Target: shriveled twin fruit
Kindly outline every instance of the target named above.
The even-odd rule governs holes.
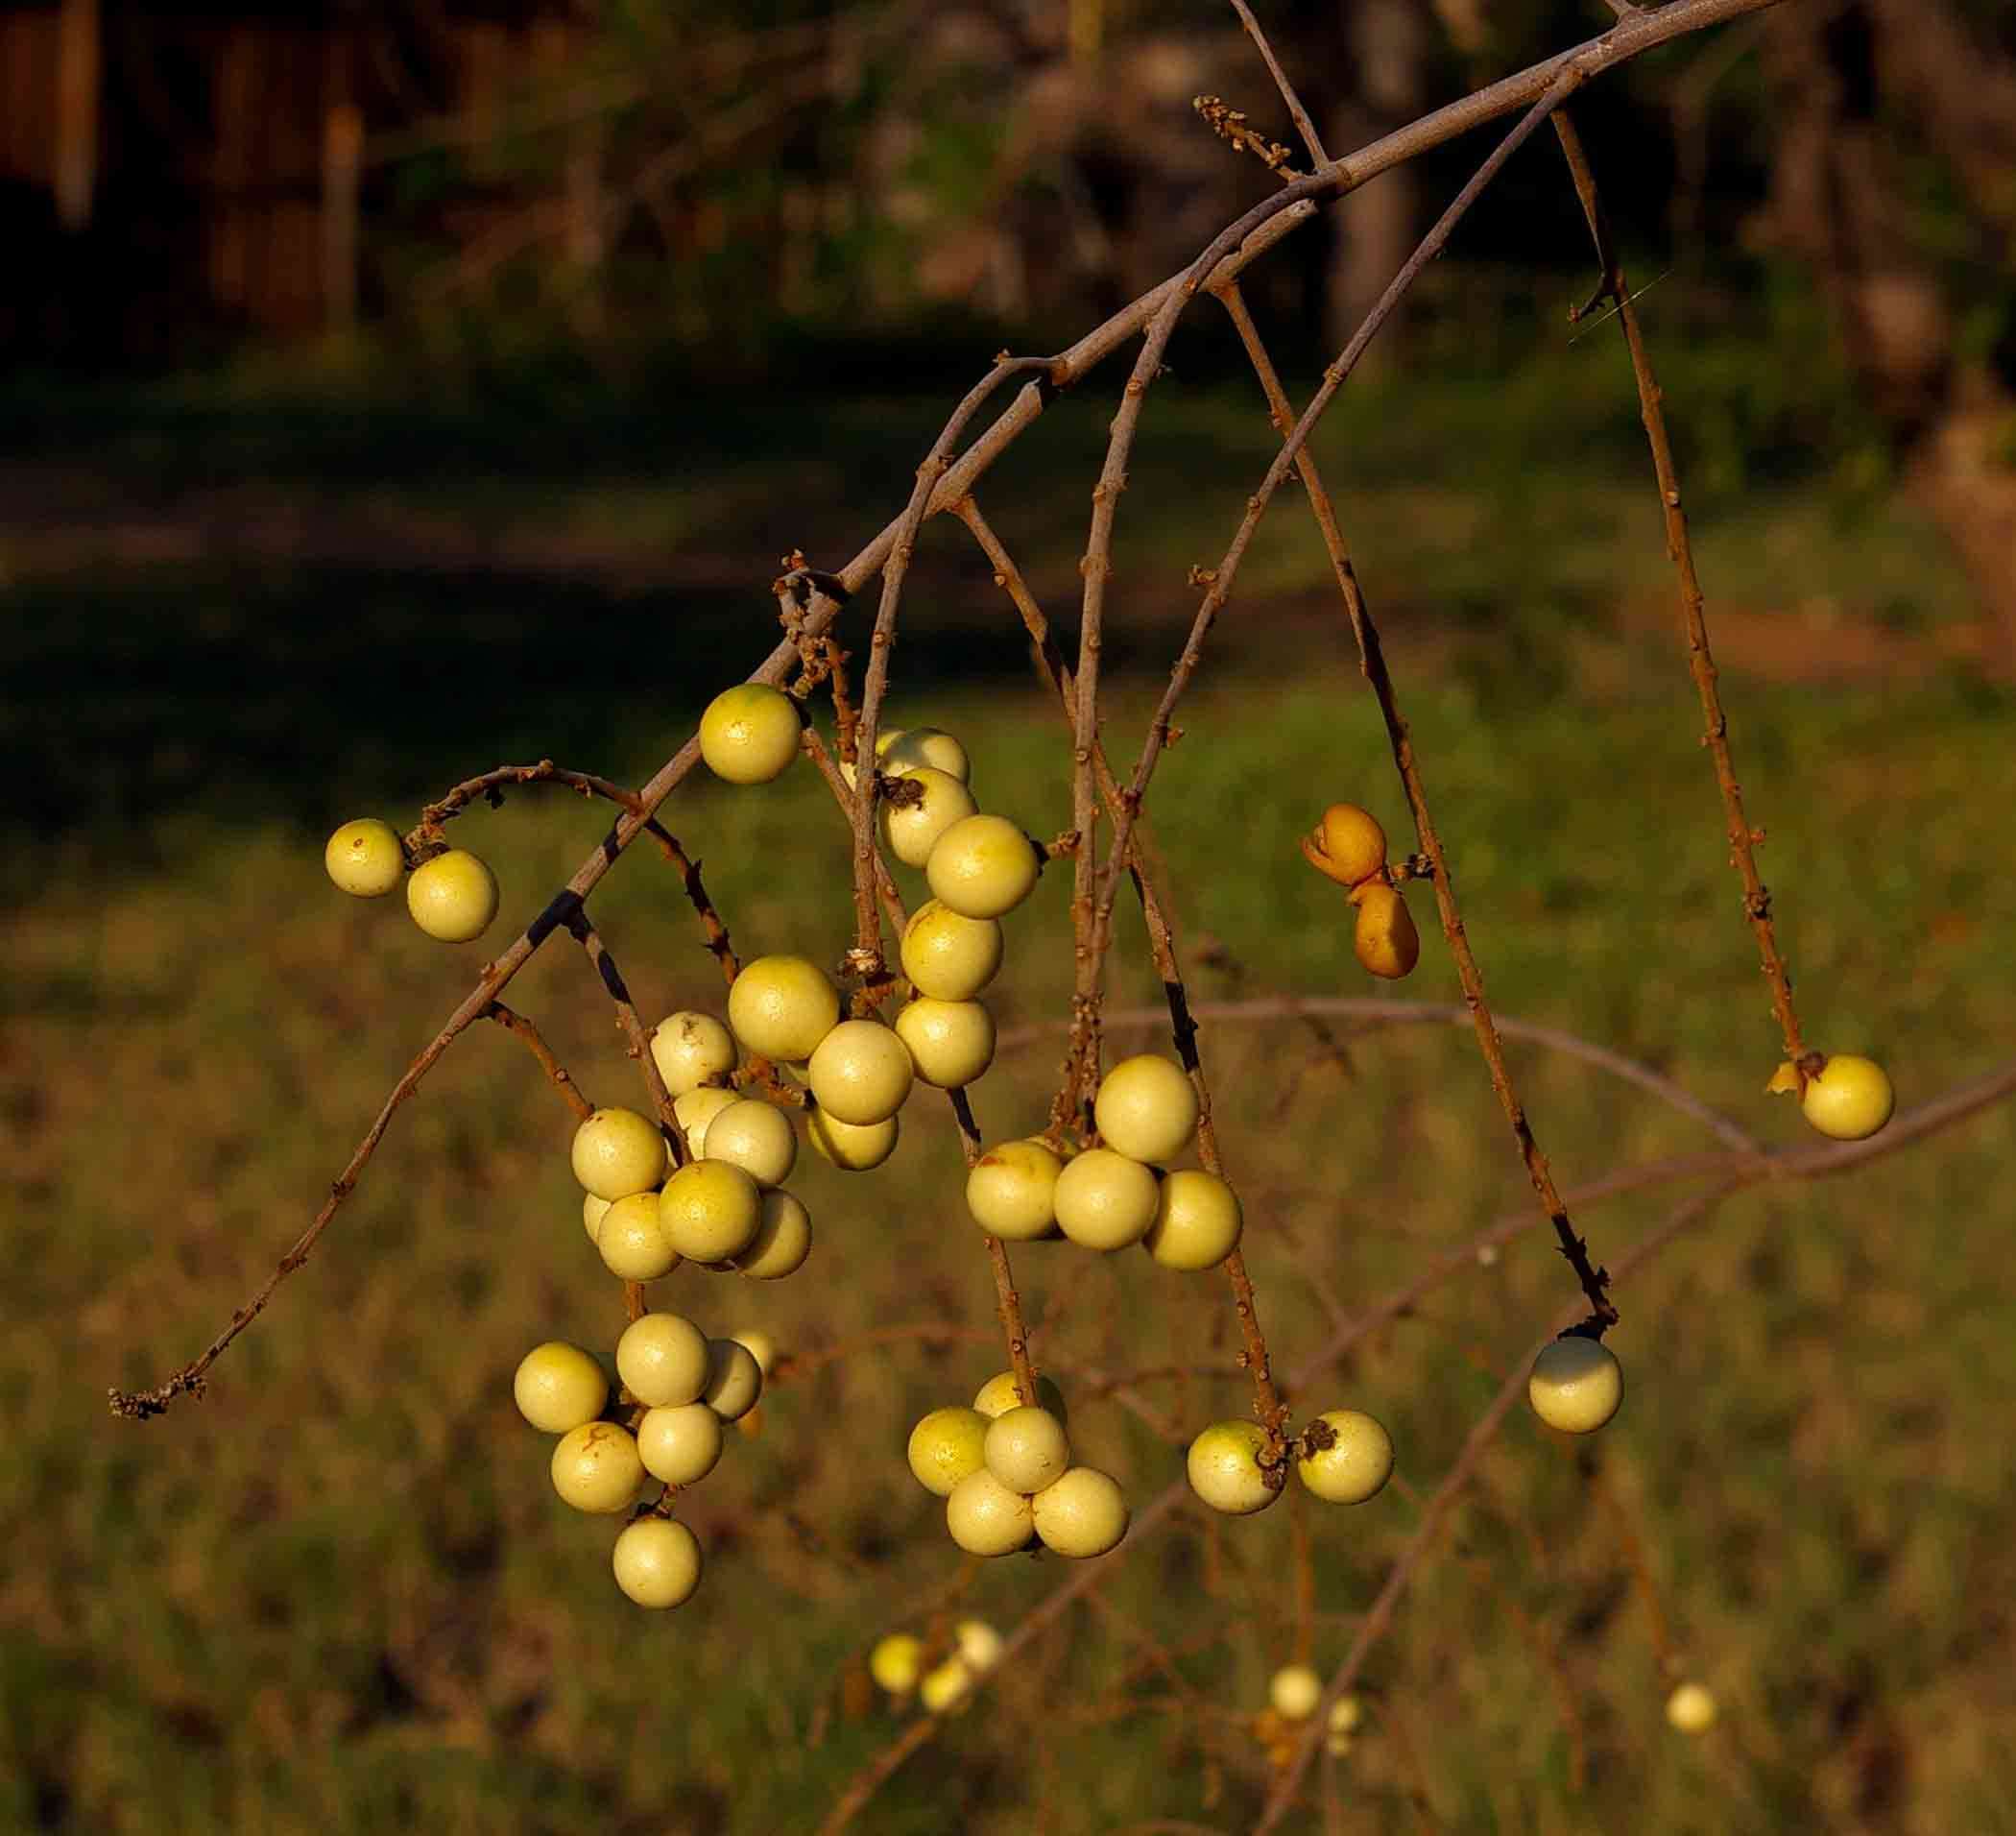
[[[1354,934],[1355,954],[1367,972],[1386,979],[1401,979],[1412,971],[1419,959],[1419,937],[1403,895],[1387,877],[1387,843],[1381,825],[1367,811],[1353,804],[1335,804],[1327,809],[1314,830],[1300,842],[1305,858],[1321,873],[1347,887],[1357,915]]]

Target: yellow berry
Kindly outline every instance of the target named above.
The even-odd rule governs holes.
[[[1066,1236],[1082,1246],[1104,1251],[1118,1250],[1141,1240],[1155,1220],[1159,1203],[1159,1185],[1151,1169],[1107,1148],[1081,1152],[1062,1169],[1053,1191],[1056,1220]]]
[[[684,1133],[691,1155],[696,1158],[704,1157],[708,1129],[714,1118],[742,1099],[734,1090],[713,1085],[702,1085],[684,1092],[674,1099],[674,1116]]]
[[[1348,1693],[1338,1698],[1332,1704],[1328,1719],[1328,1732],[1334,1737],[1346,1737],[1356,1731],[1363,1720],[1363,1707],[1361,1700],[1354,1694]]]
[[[674,1608],[691,1596],[700,1582],[703,1563],[702,1550],[693,1533],[683,1522],[649,1515],[628,1525],[617,1538],[612,1558],[617,1585],[636,1605],[655,1609]]]
[[[1315,1671],[1306,1664],[1291,1664],[1276,1671],[1269,1682],[1269,1701],[1275,1711],[1284,1719],[1293,1722],[1305,1721],[1313,1715],[1321,1700],[1322,1682]]]
[[[880,768],[887,775],[900,775],[927,767],[948,775],[964,785],[970,780],[970,761],[965,748],[953,736],[936,728],[924,727],[908,730],[899,730],[878,736],[876,750]]]
[[[1004,954],[1001,928],[993,918],[969,918],[935,899],[925,903],[910,918],[903,932],[900,951],[902,971],[919,996],[948,1002],[966,1002],[980,992],[997,973]]]
[[[564,1434],[598,1417],[608,1399],[609,1386],[604,1370],[588,1353],[565,1341],[546,1341],[529,1352],[517,1367],[514,1381],[514,1398],[522,1416],[534,1427],[549,1434]]]
[[[1226,1420],[1210,1425],[1192,1440],[1187,1455],[1187,1473],[1191,1489],[1210,1508],[1230,1514],[1251,1514],[1269,1507],[1279,1496],[1279,1486],[1269,1484],[1269,1470],[1260,1463],[1270,1443],[1267,1435],[1255,1421]]]
[[[718,1462],[723,1446],[722,1418],[703,1401],[684,1405],[656,1407],[646,1411],[636,1433],[638,1452],[645,1470],[663,1484],[679,1486],[692,1485],[707,1475]]]
[[[774,1341],[770,1335],[760,1330],[744,1328],[736,1331],[729,1337],[749,1351],[762,1376],[767,1380],[777,1357],[777,1348]]]
[[[1032,1521],[1040,1540],[1053,1552],[1071,1558],[1088,1558],[1108,1553],[1123,1539],[1130,1516],[1119,1486],[1109,1475],[1090,1467],[1072,1466],[1032,1499]]]
[[[972,1691],[974,1677],[972,1668],[956,1655],[936,1666],[923,1677],[919,1686],[919,1697],[924,1707],[932,1714],[948,1713],[962,1705]]]
[[[369,898],[386,895],[396,885],[405,869],[399,836],[389,825],[377,819],[357,819],[342,825],[331,834],[325,847],[324,865],[331,880],[340,889],[354,896]]]
[[[1420,940],[1403,895],[1380,879],[1362,882],[1349,897],[1357,909],[1354,939],[1354,950],[1362,966],[1372,975],[1388,979],[1403,978],[1412,971],[1419,959]]]
[[[1859,1140],[1874,1135],[1886,1124],[1894,1109],[1894,1090],[1887,1075],[1877,1062],[1857,1054],[1836,1054],[1827,1058],[1819,1073],[1808,1078],[1801,1107],[1806,1118],[1816,1130],[1835,1139]]]
[[[1194,1272],[1217,1267],[1239,1242],[1243,1216],[1236,1193],[1221,1177],[1202,1171],[1181,1170],[1167,1173],[1161,1181],[1156,1217],[1141,1244],[1156,1262],[1173,1269]]]
[[[785,770],[800,750],[802,726],[796,705],[779,689],[764,684],[745,683],[721,691],[710,703],[700,720],[701,756],[717,777],[739,785],[770,782]]]
[[[959,1089],[972,1083],[985,1072],[995,1056],[996,1029],[988,1009],[977,1001],[953,1002],[922,998],[907,1003],[897,1015],[894,1028],[912,1057],[916,1076],[937,1089]]]
[[[947,1523],[953,1541],[969,1554],[989,1558],[1003,1556],[1023,1548],[1034,1534],[1030,1499],[1005,1486],[984,1466],[961,1480],[947,1498]]]
[[[697,1160],[680,1169],[666,1183],[659,1198],[659,1219],[669,1244],[682,1256],[703,1263],[721,1263],[750,1248],[761,1225],[761,1194],[754,1179],[739,1167],[713,1160]]]
[[[1010,1369],[996,1374],[986,1383],[974,1396],[972,1406],[980,1414],[992,1420],[1007,1411],[1021,1405],[1014,1371]],[[1055,1382],[1046,1375],[1039,1373],[1036,1378],[1037,1405],[1052,1414],[1062,1423],[1068,1423],[1068,1412],[1063,1395]]]
[[[948,1407],[932,1411],[919,1420],[911,1432],[906,1450],[908,1465],[920,1484],[937,1496],[948,1496],[961,1481],[984,1464],[984,1443],[990,1418],[973,1409]]]
[[[474,855],[465,850],[451,849],[425,861],[413,872],[407,882],[408,910],[418,926],[428,935],[445,942],[470,942],[490,927],[498,909],[499,894],[496,881],[488,866]]]
[[[727,1027],[712,1016],[705,1013],[684,1010],[668,1015],[652,1033],[651,1052],[669,1094],[676,1098],[732,1071],[736,1062],[735,1044]]]
[[[1375,1417],[1356,1410],[1325,1411],[1318,1418],[1332,1432],[1332,1445],[1298,1457],[1297,1471],[1306,1487],[1317,1497],[1331,1503],[1358,1504],[1376,1495],[1386,1485],[1394,1466],[1392,1443],[1386,1430]]]
[[[807,1082],[822,1111],[842,1122],[867,1126],[893,1117],[909,1095],[915,1074],[909,1051],[896,1032],[876,1020],[848,1020],[831,1027],[811,1054],[807,1067]]]
[[[1713,1694],[1706,1686],[1694,1681],[1683,1681],[1670,1693],[1666,1707],[1667,1719],[1675,1729],[1690,1734],[1701,1733],[1713,1725],[1718,1714],[1718,1705]]]
[[[1349,888],[1380,872],[1386,860],[1387,843],[1383,829],[1369,812],[1355,805],[1344,803],[1332,805],[1301,846],[1306,858],[1322,873]]]
[[[915,868],[924,867],[939,837],[953,824],[976,813],[978,806],[960,779],[939,770],[921,765],[902,775],[901,782],[916,788],[880,802],[876,817],[884,846],[902,864]]]
[[[985,1621],[975,1618],[968,1618],[957,1621],[953,1629],[955,1648],[958,1657],[977,1675],[983,1675],[992,1670],[1000,1659],[1004,1642],[996,1630]]]
[[[584,1193],[582,1214],[584,1226],[591,1243],[597,1242],[600,1224],[612,1202],[591,1193]]]
[[[1137,1161],[1160,1164],[1179,1154],[1194,1134],[1199,1112],[1198,1098],[1188,1076],[1174,1061],[1155,1053],[1133,1056],[1112,1067],[1099,1085],[1094,1107],[1095,1123],[1107,1148]]]
[[[756,1280],[779,1280],[796,1271],[807,1259],[813,1239],[806,1206],[793,1195],[780,1189],[762,1192],[758,1233],[748,1247],[731,1259],[739,1272]]]
[[[604,1215],[596,1235],[597,1247],[609,1270],[626,1282],[647,1282],[659,1279],[680,1264],[681,1254],[664,1228],[659,1192],[644,1192],[614,1201]]]
[[[707,1123],[702,1151],[706,1159],[738,1166],[762,1188],[779,1187],[793,1169],[797,1148],[796,1133],[785,1112],[766,1100],[740,1098],[723,1108]]]
[[[1545,1423],[1566,1433],[1586,1434],[1600,1428],[1616,1414],[1622,1396],[1621,1366],[1607,1347],[1592,1338],[1576,1334],[1554,1340],[1537,1357],[1528,1383],[1529,1402]]]
[[[1070,1464],[1068,1440],[1062,1422],[1041,1407],[1017,1406],[993,1418],[985,1430],[983,1456],[986,1467],[1002,1485],[1026,1496],[1034,1496],[1059,1480]]]
[[[1027,835],[1013,823],[997,815],[974,814],[953,824],[939,837],[924,866],[932,895],[954,912],[972,919],[996,919],[1021,903],[1034,888],[1042,864],[1041,854]]]
[[[615,1107],[596,1110],[578,1125],[570,1148],[573,1175],[588,1193],[613,1201],[657,1186],[665,1174],[668,1159],[666,1144],[657,1125],[636,1111]]]
[[[706,1386],[708,1368],[708,1341],[699,1327],[682,1316],[667,1312],[647,1312],[629,1325],[619,1339],[615,1352],[618,1376],[636,1400],[649,1408],[682,1406],[698,1401]]]
[[[966,1195],[970,1212],[984,1231],[1007,1241],[1031,1241],[1047,1236],[1055,1223],[1054,1194],[1064,1162],[1041,1142],[1010,1141],[988,1148],[968,1173]]]
[[[893,1116],[881,1122],[864,1125],[843,1123],[814,1107],[807,1115],[807,1136],[815,1149],[831,1164],[842,1171],[858,1172],[871,1170],[887,1160],[897,1146],[900,1133],[900,1120]]]
[[[870,1673],[876,1684],[889,1694],[900,1697],[908,1695],[916,1688],[921,1675],[922,1641],[912,1634],[898,1633],[885,1636],[872,1649],[869,1658]]]
[[[752,1409],[760,1397],[763,1386],[762,1370],[749,1348],[733,1339],[708,1341],[709,1363],[708,1377],[703,1399],[724,1421],[735,1420]]]
[[[609,1515],[626,1510],[634,1501],[645,1476],[636,1441],[627,1430],[613,1423],[596,1420],[573,1429],[561,1438],[552,1457],[551,1473],[556,1491],[566,1504],[585,1512]]]
[[[780,954],[756,958],[744,967],[729,991],[729,1022],[735,1035],[750,1051],[777,1060],[805,1060],[839,1019],[839,997],[830,980],[815,963],[801,955]]]

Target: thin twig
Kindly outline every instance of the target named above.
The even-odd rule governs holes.
[[[1260,52],[1311,159],[1320,167],[1331,162],[1317,129],[1278,59],[1272,46],[1245,0],[1230,0],[1242,25]]]
[[[485,1017],[498,1024],[524,1043],[532,1051],[547,1076],[554,1084],[578,1120],[587,1120],[593,1112],[593,1106],[582,1092],[571,1075],[558,1060],[533,1022],[499,1003],[492,1003]]]

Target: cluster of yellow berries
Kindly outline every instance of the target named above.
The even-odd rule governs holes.
[[[925,1669],[929,1649],[926,1641],[911,1633],[892,1633],[879,1640],[870,1653],[869,1667],[873,1680],[896,1702],[906,1702],[914,1693],[928,1713],[943,1714],[965,1708],[976,1681],[998,1663],[1004,1643],[995,1629],[984,1621],[971,1618],[959,1621],[952,1630],[951,1650],[937,1662]]]
[[[1041,1545],[1062,1556],[1083,1558],[1100,1556],[1118,1546],[1130,1518],[1119,1486],[1110,1476],[1092,1467],[1072,1464],[1064,1396],[1050,1378],[1038,1376],[1036,1402],[1022,1403],[1013,1369],[990,1378],[969,1406],[932,1410],[915,1425],[907,1442],[907,1461],[914,1475],[928,1491],[946,1500],[947,1526],[953,1542],[970,1554],[992,1558]]]
[[[1269,1706],[1252,1719],[1254,1732],[1275,1768],[1284,1768],[1292,1761],[1299,1742],[1301,1727],[1315,1715],[1324,1690],[1318,1674],[1308,1665],[1297,1663],[1277,1669],[1269,1682]],[[1348,1754],[1363,1719],[1363,1704],[1357,1696],[1346,1693],[1332,1704],[1325,1730],[1326,1751],[1338,1758]]]
[[[1419,960],[1420,939],[1403,895],[1389,877],[1386,835],[1377,819],[1359,806],[1341,802],[1327,809],[1315,828],[1301,843],[1305,857],[1320,873],[1345,886],[1356,915],[1354,938],[1355,954],[1367,972],[1386,979],[1404,978]]]

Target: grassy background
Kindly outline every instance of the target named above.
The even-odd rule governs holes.
[[[219,1367],[212,1396],[147,1426],[106,1414],[105,1387],[151,1383],[196,1351],[294,1238],[397,1070],[465,990],[482,956],[332,893],[320,842],[348,813],[409,813],[449,782],[501,761],[549,755],[633,780],[770,643],[773,558],[793,542],[830,561],[898,506],[944,401],[810,398],[783,413],[600,400],[455,407],[217,385],[88,399],[72,390],[15,401],[22,437],[1,485],[0,745],[10,783],[4,1115],[8,1331],[0,1338],[0,1823],[15,1827],[773,1831],[810,1828],[899,1715],[870,1696],[860,1663],[881,1632],[973,1611],[1006,1630],[1059,1577],[1061,1563],[965,1567],[900,1462],[908,1423],[1001,1362],[948,1116],[921,1092],[882,1173],[849,1178],[807,1154],[795,1187],[815,1220],[815,1259],[773,1287],[681,1271],[660,1301],[803,1353],[852,1347],[763,1409],[690,1502],[710,1566],[700,1595],[670,1618],[630,1608],[607,1570],[610,1528],[565,1511],[509,1376],[529,1346],[554,1335],[607,1351],[621,1301],[583,1240],[565,1157],[570,1120],[500,1033],[461,1043],[401,1116],[310,1267]],[[2016,1312],[2003,1280],[2016,1123],[2006,1109],[1845,1181],[1741,1196],[1620,1292],[1629,1391],[1619,1422],[1591,1448],[1552,1439],[1522,1411],[1366,1672],[1367,1730],[1337,1769],[1342,1828],[2016,1830],[2008,1602]],[[1761,1092],[1775,1036],[1727,865],[1652,503],[1616,351],[1541,345],[1505,381],[1459,365],[1350,394],[1318,447],[1358,546],[1494,998],[1648,1060],[1777,1144],[1801,1125]],[[1667,377],[1684,433],[1726,690],[1810,1032],[1830,1049],[1875,1049],[1909,1104],[1988,1065],[2016,1032],[2011,703],[1975,664],[1972,613],[1951,562],[1847,442],[1809,441],[1827,401],[1699,340]],[[1345,1513],[1305,1507],[1161,1532],[877,1797],[862,1827],[893,1831],[1243,1827],[1266,1787],[1240,1718],[1299,1639],[1328,1668],[1493,1389],[1569,1289],[1536,1239],[1436,1292],[1304,1406],[1367,1407],[1390,1426],[1402,1483]],[[1290,498],[1269,519],[1152,805],[1199,998],[1372,988],[1351,959],[1340,898],[1298,860],[1294,837],[1336,796],[1405,832],[1370,701]],[[1524,1194],[1467,1040],[1432,1028],[1351,1032],[1341,1063],[1279,1024],[1204,1033],[1278,1363]],[[1180,1470],[1180,1439],[1245,1403],[1222,1286],[1055,1245],[1018,1252],[1040,1360],[1075,1398],[1074,1440],[1144,1501]],[[1250,393],[1209,358],[1156,396],[1122,516],[1110,746],[1135,743],[1192,602],[1184,569],[1214,560],[1271,448]],[[898,655],[896,718],[960,732],[984,803],[1044,834],[1066,825],[1068,758],[1021,644],[961,531],[934,526]],[[667,808],[745,952],[839,953],[850,923],[844,832],[810,776],[739,793],[695,780]],[[1061,401],[989,485],[985,502],[1047,604],[1071,605],[1085,499],[1110,405]],[[1711,1144],[1685,1120],[1587,1068],[1518,1047],[1529,1107],[1564,1181]],[[598,921],[646,1011],[720,1005],[720,989],[675,883],[641,851],[597,892]],[[542,951],[511,993],[598,1100],[636,1100],[606,1005],[577,954]],[[602,831],[574,800],[540,792],[458,826],[502,881],[516,923]],[[990,999],[1004,1027],[1056,1016],[1068,983],[1064,876],[1010,921],[1011,961]],[[1039,1123],[1058,1040],[1011,1052],[974,1092],[991,1136]],[[1665,1727],[1651,1596],[1688,1671],[1716,1688],[1724,1719],[1696,1742]],[[1657,1196],[1596,1208],[1580,1220],[1614,1255],[1666,1214]],[[1135,921],[1122,925],[1116,998],[1157,996]],[[1213,1363],[1225,1374],[1142,1381],[1139,1412],[1102,1394],[1102,1377]],[[1455,997],[1447,953],[1430,935],[1405,994]],[[1292,1579],[1306,1534],[1314,1611],[1299,1613]]]

